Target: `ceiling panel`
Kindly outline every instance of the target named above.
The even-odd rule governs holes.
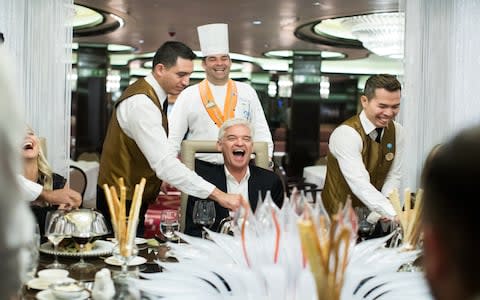
[[[74,41],[82,43],[110,43],[130,45],[137,49],[137,53],[154,52],[162,43],[168,40],[177,40],[185,43],[195,50],[199,50],[199,44],[196,30],[197,26],[212,23],[229,23],[230,52],[239,53],[258,57],[271,50],[336,50],[334,46],[318,44],[299,39],[295,35],[295,30],[302,25],[326,18],[353,15],[371,12],[385,12],[398,10],[398,0],[319,0],[315,1],[295,0],[245,0],[239,1],[221,0],[174,1],[168,0],[77,0],[75,3],[100,10],[120,16],[125,21],[124,26],[112,32],[94,36],[76,37]],[[256,20],[261,20],[262,24],[256,25],[252,24]],[[338,48],[343,52],[351,51],[346,48]]]

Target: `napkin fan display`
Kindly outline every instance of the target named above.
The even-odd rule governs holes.
[[[312,208],[308,203],[308,197],[299,193],[292,193],[291,199],[286,199],[281,209],[275,206],[268,192],[265,201],[258,203],[255,215],[250,211],[240,211],[236,213],[233,223],[234,236],[216,233],[206,229],[211,240],[206,240],[178,233],[185,244],[170,243],[170,254],[178,258],[178,263],[156,261],[165,270],[161,273],[143,273],[142,277],[149,280],[136,279],[135,284],[146,296],[167,299],[276,299],[294,300],[315,299],[330,300],[341,299],[432,299],[422,274],[418,272],[396,272],[402,265],[413,261],[418,256],[419,251],[402,251],[398,248],[386,248],[385,243],[391,236],[371,240],[356,244],[356,217],[349,204],[330,220],[319,200]]]

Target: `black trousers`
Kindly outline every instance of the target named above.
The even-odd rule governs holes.
[[[96,204],[97,210],[103,214],[105,218],[110,231],[112,236],[114,235],[113,228],[111,222],[111,218],[110,213],[106,199],[104,191],[101,187],[97,185],[97,193]],[[137,230],[137,237],[143,237],[145,229],[145,215],[148,208],[148,201],[143,201],[140,210],[139,214],[139,218]],[[132,201],[128,200],[126,202],[126,214],[128,215],[131,205]]]

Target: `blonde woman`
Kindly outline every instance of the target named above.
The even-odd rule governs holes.
[[[81,198],[75,195],[74,199],[67,194],[76,193],[65,186],[66,179],[60,175],[53,172],[50,167],[43,152],[40,141],[31,128],[27,127],[27,130],[22,147],[22,155],[24,163],[23,176],[30,181],[38,184],[43,187],[43,193],[53,192],[55,190],[57,194],[66,193],[67,197],[40,197],[31,202],[30,206],[40,228],[42,236],[44,230],[46,214],[48,210],[52,210],[58,207],[63,208],[73,208],[78,207],[81,203]]]

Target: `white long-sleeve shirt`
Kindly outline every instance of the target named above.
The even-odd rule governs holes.
[[[393,189],[400,186],[402,164],[404,152],[404,140],[403,127],[398,123],[394,122],[395,128],[395,137],[396,143],[394,160],[383,185],[381,192],[376,189],[370,182],[370,177],[362,159],[362,153],[363,143],[361,138],[357,131],[351,127],[346,125],[342,125],[338,127],[332,132],[329,142],[329,148],[331,153],[337,160],[341,171],[346,181],[353,193],[360,200],[371,210],[383,216],[392,217],[396,215],[395,211],[390,201],[386,198]],[[369,121],[364,112],[362,111],[359,117],[364,130],[374,141],[377,134],[375,130],[375,125]]]
[[[23,176],[18,174],[18,178],[20,189],[23,194],[23,196],[26,201],[31,202],[37,199],[40,195],[43,190],[43,186],[27,179]]]
[[[169,144],[172,155],[178,155],[182,141],[187,133],[186,140],[210,140],[217,141],[219,129],[211,119],[205,108],[201,99],[198,84],[187,88],[178,96],[173,109],[169,117]],[[242,118],[247,120],[251,123],[254,130],[254,141],[263,141],[268,143],[268,151],[271,158],[273,154],[273,145],[272,138],[264,112],[259,99],[254,89],[249,85],[245,83],[234,81],[237,87],[238,97],[235,113],[235,118]],[[218,108],[223,112],[227,85],[218,86],[208,83]],[[205,161],[217,164],[223,164],[223,157],[219,154],[197,154],[196,157]]]
[[[147,96],[142,94],[137,94],[122,102],[117,106],[116,115],[120,126],[126,135],[134,140],[147,160],[150,166],[156,173],[157,177],[168,182],[182,191],[188,194],[201,198],[207,198],[213,191],[215,186],[209,183],[193,172],[180,162],[175,155],[171,155],[168,150],[168,140],[164,129],[162,126],[162,117],[161,112]],[[144,78],[154,89],[163,106],[162,100],[166,98],[166,93],[160,86],[151,73]]]

